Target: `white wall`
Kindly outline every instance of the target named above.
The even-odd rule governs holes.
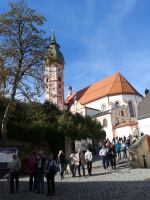
[[[104,116],[97,117],[97,120],[100,121],[102,126],[103,126],[103,119],[106,119],[107,121],[107,127],[103,127],[103,131],[104,129],[106,133],[106,137],[107,137],[111,140],[112,140],[114,136],[113,135],[112,127],[111,116],[112,115],[108,114]]]
[[[86,104],[87,107],[89,107],[99,110],[101,110],[101,106],[102,104],[106,104],[107,110],[109,109],[108,102],[108,97],[104,97],[104,98],[99,99],[92,102]]]
[[[149,118],[138,120],[139,128],[140,128],[140,132],[144,132],[142,133],[150,135],[150,116]]]
[[[130,135],[128,134],[131,134],[131,128],[128,126],[124,126],[126,127],[121,127],[116,129],[117,136],[119,137],[123,137],[125,134],[126,137]]]

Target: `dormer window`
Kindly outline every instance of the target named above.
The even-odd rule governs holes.
[[[101,108],[102,112],[105,112],[107,110],[106,105],[107,104],[103,104],[102,106],[102,110]]]
[[[120,107],[120,103],[117,101],[115,104],[116,109],[117,108]]]
[[[105,119],[103,119],[103,126],[106,127],[107,127],[107,120]]]

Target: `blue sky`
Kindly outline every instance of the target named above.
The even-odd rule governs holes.
[[[65,59],[64,81],[65,83],[65,97],[67,97],[67,89],[69,84],[73,87],[73,93],[91,84],[118,72],[120,72],[143,96],[146,85],[149,90],[150,88],[150,8],[150,0],[67,0],[26,0],[29,7],[34,9],[39,13],[44,15],[47,20],[43,27],[49,37],[51,36],[53,27],[54,29],[57,43],[60,44],[60,50],[63,54]],[[8,12],[8,6],[9,0],[0,0],[0,13]],[[17,0],[10,0],[13,2],[17,2]]]

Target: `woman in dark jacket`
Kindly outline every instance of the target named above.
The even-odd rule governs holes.
[[[112,143],[108,150],[109,157],[110,163],[112,169],[116,169],[116,150],[114,145]]]
[[[57,158],[57,164],[59,165],[60,171],[60,177],[62,181],[63,177],[63,176],[65,168],[65,155],[62,150],[60,150],[58,155]]]
[[[51,169],[54,165],[56,168],[56,163],[54,159],[53,161],[53,154],[51,153],[49,153],[48,158],[45,163],[44,172],[46,174],[47,178],[47,191],[48,189],[46,196],[53,195],[55,194],[55,171],[52,171]]]

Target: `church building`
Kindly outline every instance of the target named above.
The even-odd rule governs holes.
[[[47,55],[44,62],[45,64],[45,100],[51,101],[55,104],[62,110],[67,109],[73,113],[77,112],[84,116],[89,116],[96,119],[102,123],[103,128],[106,132],[106,136],[110,139],[117,136],[120,137],[127,136],[130,134],[139,134],[139,130],[137,118],[138,116],[138,107],[143,98],[143,97],[123,76],[120,72],[116,73],[78,91],[72,93],[72,88],[70,85],[68,88],[68,96],[66,100],[64,100],[64,79],[63,75],[64,65],[64,59],[62,54],[59,50],[60,47],[57,43],[53,32]]]

